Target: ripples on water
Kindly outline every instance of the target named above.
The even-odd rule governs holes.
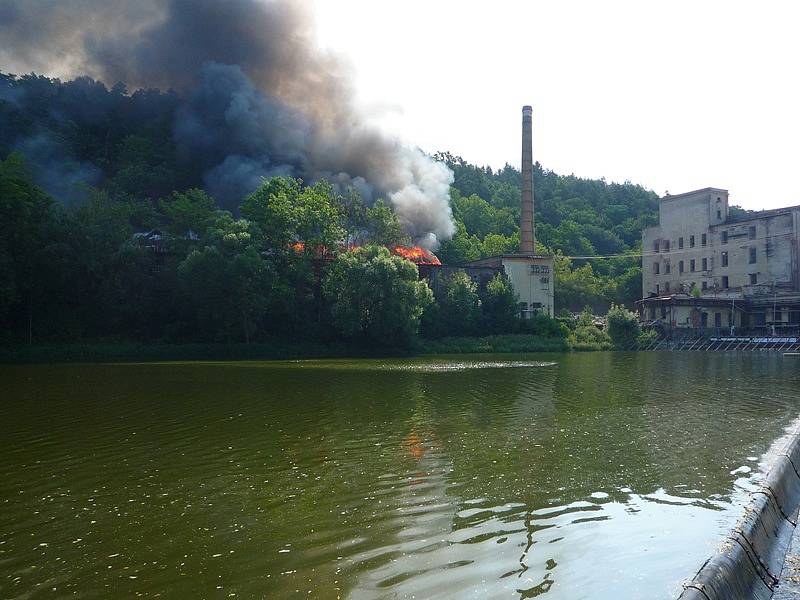
[[[394,598],[429,597],[669,598],[699,566],[737,516],[738,504],[759,476],[759,459],[798,413],[798,366],[771,355],[602,354],[514,358],[471,358],[382,361],[306,361],[298,363],[205,363],[1,368],[0,442],[0,596],[14,598],[41,596],[144,597]]]

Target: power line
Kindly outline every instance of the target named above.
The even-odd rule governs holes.
[[[656,256],[664,256],[667,258],[679,254],[684,254],[702,252],[703,250],[718,249],[722,246],[711,246],[707,245],[693,248],[685,248],[680,249],[656,252],[655,251],[647,252],[642,251],[622,254],[594,255],[579,256],[557,255],[572,260],[588,260],[599,259],[622,258],[640,258]],[[788,238],[797,237],[793,231],[787,233],[770,235],[762,237],[748,238],[748,242],[771,240],[782,238]],[[736,244],[730,242],[724,246],[732,247]]]

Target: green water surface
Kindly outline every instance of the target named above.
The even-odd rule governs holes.
[[[760,476],[762,456],[800,413],[800,362],[774,354],[642,353],[596,353],[411,359],[274,362],[47,365],[0,367],[0,598],[534,598],[671,598],[711,553],[738,516],[745,493]]]

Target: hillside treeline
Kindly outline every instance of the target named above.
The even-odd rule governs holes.
[[[429,337],[536,329],[513,319],[513,292],[501,280],[480,292],[465,278],[456,278],[432,298],[411,281],[411,266],[376,249],[364,249],[347,258],[339,257],[351,242],[379,246],[409,241],[391,208],[380,201],[367,208],[356,191],[336,189],[322,181],[309,187],[285,176],[265,181],[256,191],[222,207],[203,190],[204,157],[184,154],[174,142],[175,111],[180,111],[180,100],[172,91],[140,90],[130,93],[122,83],[110,87],[86,77],[64,82],[36,75],[16,76],[0,74],[0,229],[0,323],[4,342],[114,338],[162,340],[249,340],[285,336],[315,339],[355,339],[391,342],[385,331],[364,325],[382,309],[386,318],[406,314],[390,303],[362,304],[359,298],[337,295],[357,287],[348,277],[363,266],[371,278],[384,266],[384,292],[402,280],[411,286],[403,298],[416,298],[393,336],[406,341],[418,328]],[[639,297],[642,282],[637,257],[575,261],[564,256],[636,253],[641,228],[656,221],[657,197],[641,187],[558,175],[535,165],[537,239],[542,251],[557,252],[556,307],[575,311],[588,305],[601,310],[613,301],[629,304]],[[499,171],[472,165],[446,152],[436,155],[456,174],[450,200],[458,232],[437,251],[444,262],[458,263],[484,256],[517,250],[520,173],[508,165]],[[156,229],[161,233],[157,243],[139,234]],[[320,262],[319,248],[325,246],[331,254]]]
[[[419,333],[431,337],[525,332],[563,339],[566,332],[551,319],[518,320],[516,297],[507,279],[497,276],[481,291],[462,273],[433,290],[419,278],[416,265],[386,249],[409,241],[395,213],[382,200],[366,207],[357,193],[339,194],[324,180],[308,186],[296,179],[277,177],[266,180],[240,203],[237,216],[220,208],[203,190],[192,188],[151,201],[92,188],[85,199],[67,206],[55,200],[34,183],[21,154],[13,153],[0,163],[0,340],[5,345],[66,341],[259,342],[278,340],[321,342],[344,341],[356,347],[409,347]]]
[[[576,311],[588,306],[603,313],[613,302],[631,305],[641,297],[641,272],[638,254],[641,250],[641,229],[658,223],[658,198],[655,193],[630,183],[619,184],[555,174],[534,163],[535,212],[537,251],[556,254],[556,308]],[[472,165],[457,156],[445,152],[435,155],[453,170],[455,177],[451,196],[457,231],[453,239],[442,244],[439,254],[443,261],[457,263],[485,256],[517,251],[519,244],[520,172],[509,165],[499,170]],[[563,257],[603,256],[631,254],[631,258],[569,259]]]

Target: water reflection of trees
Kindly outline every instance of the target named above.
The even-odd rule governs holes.
[[[730,474],[749,455],[759,455],[795,413],[798,370],[768,357],[701,354],[598,354],[556,356],[557,365],[436,371],[398,368],[432,361],[386,363],[389,369],[374,368],[376,363],[339,363],[335,366],[237,367],[184,366],[173,368],[104,368],[85,381],[85,391],[70,381],[75,393],[95,393],[113,419],[104,420],[83,444],[105,452],[111,435],[130,427],[138,435],[119,439],[131,463],[118,473],[124,502],[143,476],[137,465],[146,464],[148,483],[170,492],[169,502],[181,498],[170,515],[184,524],[180,530],[163,520],[160,525],[179,545],[221,543],[254,560],[228,561],[224,575],[241,583],[238,591],[280,596],[296,589],[324,589],[378,596],[389,589],[456,589],[482,577],[523,597],[545,591],[571,564],[576,521],[581,520],[580,531],[626,532],[619,517],[616,525],[586,520],[609,518],[614,502],[635,512],[646,502],[670,502],[681,496],[697,502],[729,497],[735,476]],[[78,429],[58,433],[53,439],[78,437]],[[611,495],[600,502],[590,497],[599,491]],[[546,544],[571,535],[565,544]],[[73,422],[82,418],[72,407]]]

